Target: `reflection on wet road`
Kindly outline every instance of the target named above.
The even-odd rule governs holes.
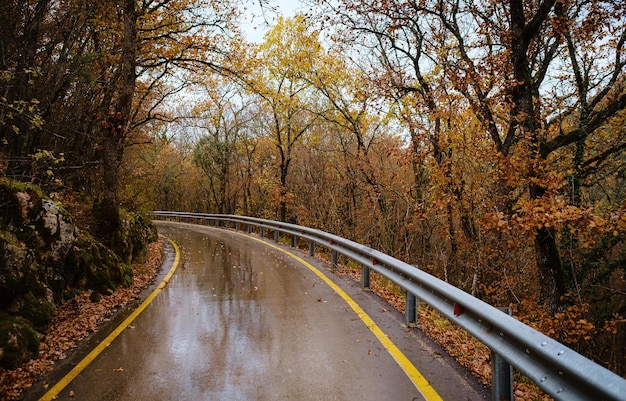
[[[184,261],[168,285],[145,311],[81,374],[60,394],[59,399],[90,400],[356,400],[422,400],[415,386],[343,300],[311,272],[281,253],[254,240],[223,230],[172,223],[159,223],[159,231],[169,236],[182,247]]]

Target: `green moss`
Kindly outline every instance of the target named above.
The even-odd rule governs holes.
[[[90,298],[89,296],[90,301],[96,303],[100,301],[102,297],[101,294],[95,291],[92,291],[90,294]]]
[[[94,290],[102,294],[108,293],[113,290],[119,285],[129,285],[132,281],[132,271],[128,265],[122,262],[115,253],[92,237],[87,235],[82,235],[68,255],[65,266],[64,275],[66,280],[67,286],[85,290],[89,289]]]
[[[34,289],[41,290],[43,287],[41,283],[43,273],[39,266],[36,262],[34,253],[22,244],[18,243],[0,242],[0,306],[3,304],[10,304],[14,298]]]
[[[31,183],[12,180],[6,177],[0,177],[0,191],[11,193],[22,192],[28,193],[32,197],[39,199],[47,199],[48,197],[44,191],[38,186]]]
[[[122,274],[122,279],[121,284],[125,287],[130,287],[133,283],[134,280],[132,268],[131,267],[127,265],[123,265]]]
[[[41,208],[41,199],[49,199],[44,191],[39,187],[33,184],[12,180],[5,177],[0,177],[0,227],[4,228],[11,225],[18,226],[22,225],[23,211],[16,195],[18,193],[27,193],[30,198],[27,213],[29,218],[34,218],[39,212]]]
[[[114,243],[114,247],[117,253],[124,262],[129,264],[134,263],[143,263],[147,256],[148,244],[157,240],[158,236],[156,228],[148,218],[141,214],[137,213],[131,213],[121,210],[121,219],[122,223],[115,235]]]
[[[27,320],[20,317],[9,316],[3,313],[0,317],[0,367],[8,369],[14,369],[31,359],[37,353],[41,337]]]
[[[99,221],[102,219],[103,213],[103,204],[100,200],[96,199],[94,199],[92,205],[91,213],[96,220]]]
[[[67,288],[63,291],[62,296],[62,298],[65,302],[74,298],[81,293],[77,290],[72,288]]]
[[[99,264],[90,265],[90,269],[88,271],[88,282],[87,286],[104,294],[109,292],[115,289],[115,285],[112,280],[111,275],[111,266],[107,265]]]
[[[20,311],[20,315],[32,322],[33,326],[39,328],[46,328],[52,319],[54,311],[54,306],[48,299],[41,295],[37,296],[30,292],[28,292],[24,298],[24,303]]]

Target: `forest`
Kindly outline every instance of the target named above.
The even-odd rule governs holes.
[[[0,155],[0,179],[36,185],[55,201],[80,203],[85,213],[97,212],[92,234],[115,249],[125,213],[159,210],[239,214],[289,222],[321,229],[378,249],[442,279],[497,307],[511,307],[516,317],[626,378],[626,319],[626,3],[618,0],[512,0],[505,2],[464,0],[380,0],[369,2],[349,0],[306,0],[307,10],[292,17],[274,16],[271,1],[248,2],[261,5],[269,28],[260,44],[247,41],[240,28],[247,2],[232,0],[5,0],[0,7]]]

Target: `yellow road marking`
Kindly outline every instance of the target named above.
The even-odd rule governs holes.
[[[176,255],[172,267],[160,284],[145,300],[135,311],[131,314],[111,333],[101,342],[83,359],[67,374],[41,397],[38,401],[50,401],[55,399],[65,387],[85,369],[106,347],[110,345],[115,338],[119,336],[124,329],[131,324],[135,318],[151,303],[158,294],[166,285],[169,281],[180,263],[180,250],[176,243],[169,239],[169,241],[174,248]]]
[[[344,291],[340,288],[323,273],[319,270],[303,259],[292,253],[282,248],[257,237],[238,232],[237,233],[265,244],[286,254],[302,264],[314,273],[336,292],[353,310],[356,314],[380,342],[387,351],[403,370],[416,387],[422,396],[428,401],[443,401],[441,397],[413,364],[377,325],[357,303]]]

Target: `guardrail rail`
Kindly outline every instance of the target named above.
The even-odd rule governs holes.
[[[323,231],[302,226],[246,216],[159,211],[154,211],[156,219],[167,219],[239,230],[246,229],[250,234],[256,230],[264,237],[273,231],[275,242],[279,241],[281,235],[291,236],[291,246],[295,247],[299,237],[308,241],[310,256],[314,256],[316,245],[331,250],[331,264],[337,267],[338,255],[342,255],[359,263],[362,270],[362,288],[369,288],[369,275],[372,270],[382,275],[406,290],[406,302],[405,315],[407,325],[415,325],[417,318],[417,300],[425,302],[451,321],[463,328],[488,347],[492,353],[492,399],[496,401],[513,400],[512,368],[516,369],[530,379],[547,394],[558,400],[577,401],[626,401],[626,379],[590,360],[562,344],[522,323],[504,312],[437,278],[415,267],[369,247]]]

